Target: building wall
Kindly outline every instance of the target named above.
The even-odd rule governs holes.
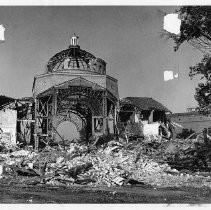
[[[107,76],[106,79],[106,88],[117,98],[119,98],[118,87],[117,81],[115,80],[111,77]]]
[[[48,74],[37,76],[35,78],[33,90],[34,90],[34,94],[35,96],[54,86],[68,81],[79,77],[83,77],[85,79],[89,81],[97,84],[103,87],[104,88],[108,88],[109,91],[117,98],[119,97],[118,92],[118,87],[117,80],[109,76],[105,75],[80,75],[75,74],[59,73],[50,73],[52,74]]]
[[[7,143],[16,144],[16,135],[17,117],[17,112],[16,110],[6,109],[4,110],[0,110],[0,128],[2,129],[3,133],[2,132],[0,141],[6,141]]]

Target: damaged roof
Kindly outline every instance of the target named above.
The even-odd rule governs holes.
[[[122,99],[121,98],[120,103],[123,105],[131,105],[135,106],[140,109],[143,110],[159,110],[167,112],[172,112],[164,106],[162,104],[151,98],[145,97],[127,97]]]
[[[12,98],[6,96],[0,95],[0,107],[1,107],[11,102],[14,102],[15,100],[16,99]]]

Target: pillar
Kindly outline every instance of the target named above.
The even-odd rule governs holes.
[[[39,126],[38,113],[39,107],[39,103],[38,99],[35,99],[35,117],[34,115],[35,119],[34,132],[34,144],[35,144],[34,146],[35,150],[38,150],[39,144],[39,138],[38,134]]]
[[[105,91],[103,95],[103,133],[106,134],[107,134],[107,92]]]
[[[52,116],[50,116],[51,118],[52,127],[54,124],[54,122],[53,122],[55,118],[55,117],[57,114],[57,100],[58,90],[54,88],[53,92],[52,101]],[[53,127],[51,128],[51,132],[53,140],[54,140],[54,133],[55,131]]]
[[[96,134],[95,133],[95,128],[94,130],[95,124],[95,119],[92,115],[92,135]]]
[[[53,108],[52,106],[53,111],[52,115],[56,115],[57,113],[57,100],[58,90],[54,88],[53,93],[52,100],[52,104]]]

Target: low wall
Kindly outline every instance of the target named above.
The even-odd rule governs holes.
[[[0,137],[0,141],[7,143],[14,144],[16,144],[16,136],[17,118],[17,112],[16,110],[6,109],[4,110],[0,110],[0,126],[1,130],[0,133],[1,133]]]

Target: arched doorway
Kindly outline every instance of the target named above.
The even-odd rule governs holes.
[[[62,140],[61,137],[65,140],[69,140],[78,139],[80,138],[80,135],[78,130],[76,126],[73,122],[68,121],[64,121],[60,123],[57,128],[57,132],[55,137],[55,141],[58,142]]]

